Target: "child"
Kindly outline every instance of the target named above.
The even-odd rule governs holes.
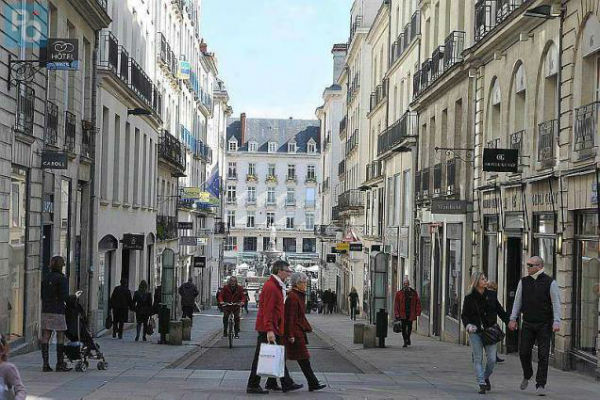
[[[15,395],[15,400],[26,400],[26,390],[22,383],[18,370],[14,364],[7,362],[9,350],[8,344],[4,336],[0,333],[0,397],[4,399],[4,393],[8,390],[13,390]]]

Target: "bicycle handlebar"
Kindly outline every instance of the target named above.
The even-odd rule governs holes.
[[[221,303],[222,306],[239,306],[243,305],[243,303]]]

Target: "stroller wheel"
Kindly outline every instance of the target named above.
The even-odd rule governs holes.
[[[75,366],[75,370],[78,372],[84,372],[87,370],[87,366],[85,362],[80,361],[78,362],[77,362]]]
[[[106,370],[107,368],[107,366],[105,362],[103,361],[101,361],[97,363],[97,369],[100,370]]]

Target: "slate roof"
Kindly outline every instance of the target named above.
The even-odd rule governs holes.
[[[269,142],[274,142],[278,143],[277,152],[288,153],[288,148],[287,144],[295,140],[298,153],[306,152],[308,142],[313,139],[317,148],[317,152],[320,152],[319,143],[319,136],[320,128],[318,120],[278,119],[254,118],[246,118],[246,129],[245,138],[246,142],[241,146],[241,123],[239,118],[229,118],[227,129],[227,143],[233,136],[237,139],[239,146],[237,151],[248,151],[248,142],[254,141],[258,143],[258,152],[267,152]]]

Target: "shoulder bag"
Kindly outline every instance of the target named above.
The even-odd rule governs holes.
[[[476,305],[480,321],[481,326],[483,329],[479,334],[481,338],[484,345],[490,345],[498,343],[504,339],[505,335],[500,326],[496,323],[486,328],[485,329],[482,321],[481,314],[478,306]]]

